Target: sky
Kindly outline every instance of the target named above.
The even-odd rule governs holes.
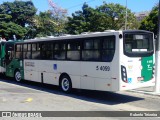
[[[118,3],[122,5],[126,6],[126,1],[127,1],[127,6],[129,10],[130,8],[132,12],[133,12],[150,11],[152,8],[154,6],[160,1],[158,0],[51,0],[59,6],[65,9],[67,9],[69,15],[71,15],[71,13],[73,13],[78,10],[81,10],[82,6],[84,2],[87,2],[88,5],[94,8],[97,6],[99,6],[103,4],[103,1],[105,1],[107,3]],[[49,9],[51,9],[51,7],[49,5],[48,0],[32,0],[35,6],[38,10],[38,12],[41,11],[45,11]],[[12,2],[15,0],[0,0],[0,4],[2,4],[4,2]],[[24,1],[26,0],[22,0]]]

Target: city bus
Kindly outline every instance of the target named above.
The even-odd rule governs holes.
[[[72,88],[103,91],[117,91],[128,90],[142,87],[151,86],[155,85],[154,72],[154,49],[153,40],[154,36],[152,32],[140,30],[116,31],[112,30],[103,32],[83,33],[79,35],[67,35],[56,37],[37,38],[15,43],[14,57],[8,65],[6,71],[6,75],[10,77],[14,77],[16,81],[21,82],[19,81],[25,80],[43,83],[48,84],[56,85],[60,87],[62,91],[66,92],[70,92]]]
[[[4,74],[6,71],[6,66],[9,64],[13,57],[14,53],[14,41],[10,40],[8,41],[4,40],[6,41],[2,40],[0,42],[0,74]]]

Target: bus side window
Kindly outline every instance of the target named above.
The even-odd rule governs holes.
[[[70,60],[80,60],[80,42],[78,41],[72,41],[68,43],[67,46],[67,59]]]
[[[23,57],[22,49],[22,45],[18,44],[16,46],[16,58],[18,59],[22,59]]]
[[[27,59],[27,44],[23,44],[23,58],[26,59]]]
[[[102,46],[102,61],[107,62],[111,62],[114,56],[115,50],[115,36],[108,36],[104,38],[102,44],[103,48]]]
[[[82,60],[89,61],[99,61],[100,59],[100,42],[99,38],[89,38],[91,39],[84,40],[83,45],[82,56]]]
[[[39,59],[40,57],[40,48],[38,43],[34,43],[33,45],[32,43],[32,59]]]
[[[65,49],[66,51],[65,43],[61,42],[63,43],[54,43],[53,52],[54,50],[53,55],[53,59],[58,60],[65,60],[66,58],[66,53]]]
[[[31,51],[31,44],[28,44],[28,49],[27,50],[26,57],[27,59],[31,59],[32,58]]]
[[[41,58],[45,60],[49,60],[53,59],[53,44],[51,43],[42,43],[41,46]]]

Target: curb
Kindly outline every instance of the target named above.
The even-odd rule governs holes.
[[[128,92],[132,92],[139,93],[147,95],[160,96],[160,93],[153,92],[149,92],[141,90],[128,90]]]

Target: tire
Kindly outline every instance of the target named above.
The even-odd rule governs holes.
[[[19,70],[16,70],[14,75],[14,79],[18,82],[19,82],[23,79],[22,78],[21,74]]]
[[[70,77],[66,75],[65,75],[61,77],[60,80],[60,88],[63,92],[68,93],[70,93],[72,89],[72,85]]]

